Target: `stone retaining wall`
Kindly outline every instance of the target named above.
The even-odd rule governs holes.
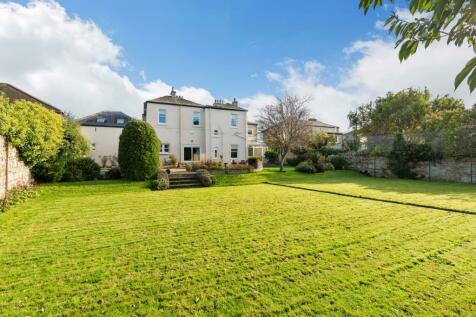
[[[424,179],[429,180],[435,180],[451,181],[467,183],[476,183],[476,158],[472,161],[468,158],[463,159],[446,159],[435,162],[419,162],[413,170]],[[379,177],[386,177],[390,178],[395,176],[388,167],[388,159],[384,157],[373,157],[361,155],[350,155],[348,157],[352,163],[352,169],[358,171],[364,171],[372,176]]]
[[[21,187],[28,186],[32,183],[32,177],[29,168],[20,160],[18,152],[14,147],[8,144],[3,136],[0,136],[0,200],[5,198],[7,190],[11,190],[17,187]]]

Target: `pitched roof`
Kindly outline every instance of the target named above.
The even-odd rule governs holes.
[[[322,122],[314,118],[308,120],[310,125],[314,127],[323,127],[334,128],[338,128],[338,126],[333,125]]]
[[[144,104],[151,103],[157,103],[173,105],[186,106],[205,108],[220,109],[225,110],[246,111],[248,110],[237,106],[236,100],[232,103],[226,103],[221,100],[216,100],[215,105],[204,105],[185,99],[181,96],[176,96],[176,92],[173,87],[170,95],[160,97],[146,101]]]
[[[59,109],[37,98],[18,88],[10,84],[6,83],[0,83],[0,93],[5,93],[8,98],[12,101],[20,100],[24,100],[32,102],[38,103],[46,108],[55,112],[59,114],[63,114],[63,112]]]
[[[133,118],[122,112],[118,111],[103,111],[79,119],[77,120],[80,125],[85,126],[109,127],[114,127],[123,128],[129,121],[133,119]],[[118,122],[118,119],[123,119],[123,122]]]

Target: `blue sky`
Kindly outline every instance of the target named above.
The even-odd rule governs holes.
[[[130,65],[125,71],[136,84],[142,82],[138,72],[144,70],[147,78],[158,78],[177,86],[189,85],[203,87],[224,98],[254,94],[258,90],[274,94],[274,87],[266,80],[264,71],[275,68],[276,64],[288,58],[299,60],[318,60],[336,71],[343,64],[348,63],[342,50],[354,40],[371,38],[377,18],[373,12],[366,16],[359,10],[357,1],[327,1],[325,6],[322,1],[257,1],[253,0],[237,1],[136,1],[131,6],[131,1],[76,1],[59,1],[70,14],[94,21],[115,43],[123,48],[122,55]],[[334,81],[332,76],[326,80]]]
[[[253,120],[261,107],[274,101],[274,97],[289,94],[310,98],[309,106],[314,116],[347,129],[347,115],[350,110],[390,91],[396,91],[410,87],[427,88],[435,95],[449,94],[462,99],[469,106],[476,102],[465,86],[454,92],[453,78],[473,54],[471,49],[450,47],[440,43],[420,51],[403,64],[399,62],[392,37],[380,26],[392,9],[410,20],[411,14],[400,4],[364,14],[358,8],[358,0],[332,1],[191,1],[60,0],[0,1],[0,47],[10,48],[0,51],[0,82],[9,82],[79,117],[103,110],[119,110],[140,118],[144,100],[170,93],[170,86],[175,86],[183,97],[202,103],[212,103],[214,98],[229,100],[236,96],[241,105],[249,109],[249,117]]]

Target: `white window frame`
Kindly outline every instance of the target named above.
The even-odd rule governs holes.
[[[165,109],[158,109],[158,114],[157,112],[158,118],[158,124],[161,125],[166,125],[168,121],[167,116],[167,110]],[[163,112],[165,116],[165,122],[160,122],[161,111],[162,112]]]
[[[163,154],[170,154],[170,144],[168,143],[161,143],[160,148],[160,152],[158,153]],[[165,151],[165,146],[167,146],[167,151]]]
[[[200,127],[201,125],[201,112],[199,111],[193,111],[192,116],[192,125],[195,127]],[[198,124],[195,124],[195,120],[197,113],[198,115]]]
[[[106,123],[106,118],[104,117],[97,117],[96,120],[97,123]]]
[[[231,114],[230,123],[231,128],[238,128],[238,114]],[[233,125],[233,122],[235,122],[235,125]]]
[[[116,121],[117,124],[124,124],[125,123],[125,119],[123,118],[118,118]]]
[[[238,159],[239,157],[239,146],[235,144],[232,144],[230,148],[230,158],[233,159]],[[233,157],[233,153],[236,148],[236,157]]]

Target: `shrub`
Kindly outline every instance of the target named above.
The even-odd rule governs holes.
[[[45,162],[40,163],[34,166],[32,170],[32,173],[35,179],[40,182],[61,181],[63,178],[66,171],[66,165],[72,161],[88,155],[90,151],[90,146],[88,141],[81,133],[79,124],[71,117],[67,115],[63,122],[64,132],[62,142],[59,148],[57,155],[53,158]]]
[[[387,155],[387,154],[384,147],[382,145],[378,144],[377,145],[373,147],[373,148],[370,152],[370,156],[377,157],[382,157]]]
[[[100,167],[92,158],[86,157],[88,158],[81,158],[71,161],[66,164],[65,172],[62,181],[83,181],[94,180],[99,178],[100,172]]]
[[[303,158],[301,157],[290,157],[292,158],[287,158],[286,161],[286,165],[291,166],[295,166],[299,164],[299,163],[303,161]]]
[[[155,173],[156,173],[160,165],[159,151],[160,143],[154,130],[149,124],[143,121],[135,120],[130,120],[125,126],[119,140],[119,153],[118,160],[123,176],[132,180],[143,180],[148,178]]]
[[[167,172],[159,170],[153,177],[153,178],[148,179],[145,186],[152,190],[165,190],[169,188],[170,188],[170,184],[169,175]]]
[[[315,173],[316,171],[316,170],[312,162],[313,161],[302,161],[304,162],[300,162],[295,168],[296,171],[304,173]]]
[[[325,163],[324,167],[325,171],[334,171],[335,169],[334,165],[331,163]]]
[[[270,149],[269,149],[265,152],[264,156],[268,161],[269,163],[273,164],[277,162],[278,158],[278,154],[274,151]]]
[[[324,168],[325,160],[324,156],[319,153],[320,152],[314,151],[309,151],[308,153],[307,151],[304,157],[305,157],[307,161],[309,161],[313,164],[315,171],[319,173],[324,172]]]
[[[120,179],[122,177],[121,172],[119,167],[112,167],[107,173],[107,178],[110,179]]]
[[[200,182],[203,186],[208,187],[212,186],[214,183],[214,179],[207,169],[200,169],[196,171],[197,177],[199,178]]]
[[[257,157],[249,157],[248,160],[247,159],[249,165],[257,165],[257,164],[259,160],[259,158]]]
[[[335,170],[339,170],[346,169],[349,165],[347,158],[341,155],[329,155],[327,159],[329,163],[332,163],[333,167],[334,165]]]
[[[40,163],[49,161],[56,156],[63,139],[64,129],[62,116],[36,103],[23,100],[18,100],[11,102],[4,94],[0,93],[0,135],[4,135],[11,144],[18,149],[21,160],[27,165],[32,167]]]
[[[0,213],[6,212],[10,207],[16,204],[24,201],[30,198],[34,197],[38,195],[33,186],[27,186],[25,187],[18,187],[13,189],[8,192],[8,196],[4,199],[0,200]]]
[[[190,170],[195,171],[203,169],[208,169],[208,166],[205,164],[201,162],[195,162],[193,163],[192,164],[192,169]]]
[[[169,155],[169,157],[171,165],[175,166],[174,167],[176,166],[178,161],[177,160],[176,156],[174,154],[170,154],[172,155]]]
[[[211,160],[207,162],[208,168],[210,170],[224,170],[224,165],[222,161],[218,160]]]

